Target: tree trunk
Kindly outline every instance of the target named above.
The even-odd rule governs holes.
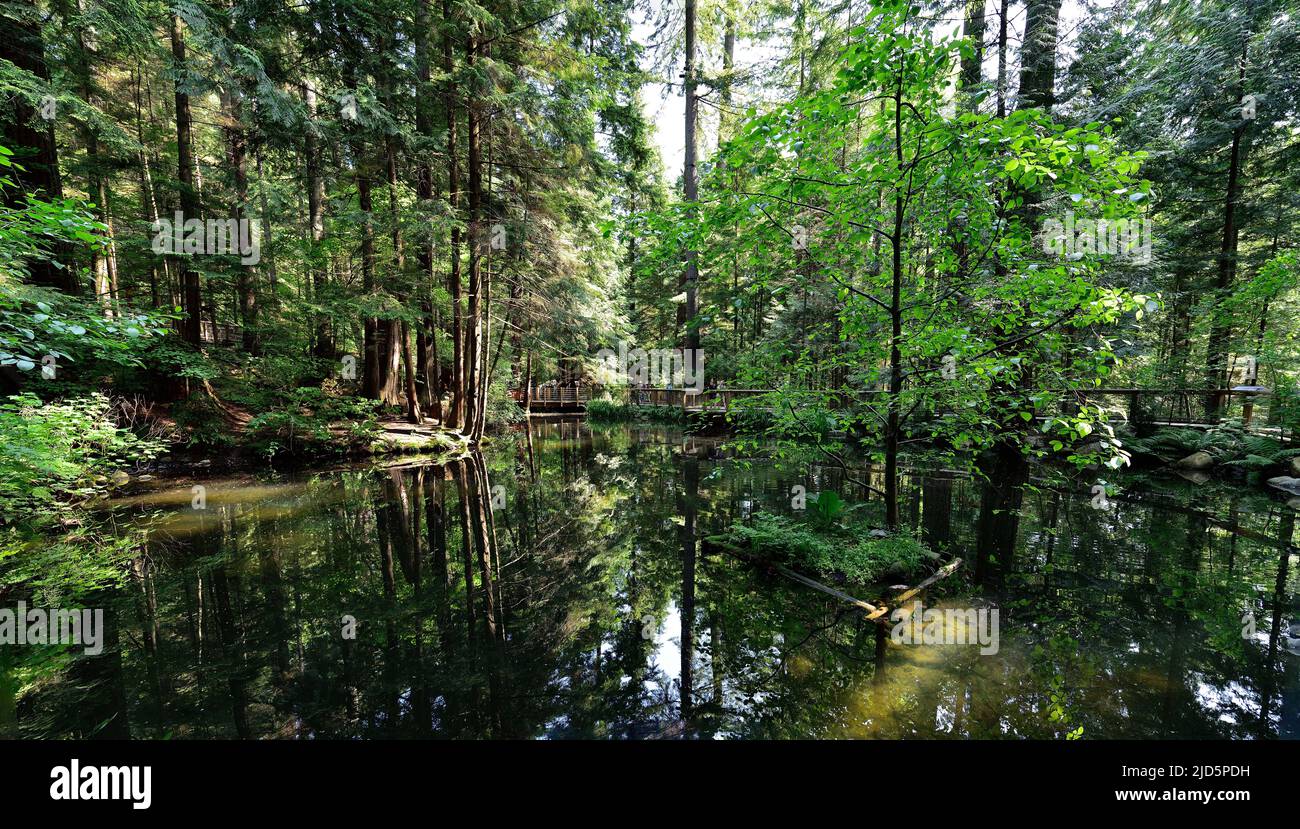
[[[17,186],[3,190],[4,205],[13,208],[20,206],[25,195],[38,196],[50,200],[59,200],[63,197],[52,118],[48,119],[44,128],[31,126],[38,112],[19,95],[12,95],[3,118],[3,142],[14,154],[12,160],[24,168],[9,167],[5,173]],[[0,19],[4,20],[5,35],[0,38],[0,58],[48,83],[49,73],[34,0],[19,0],[19,10],[26,13],[18,19],[0,11]],[[57,289],[72,294],[81,293],[76,268],[70,266],[71,251],[64,244],[55,247],[54,259],[69,267],[59,268],[50,261],[36,261],[29,264],[29,281],[33,284]]]
[[[358,193],[358,205],[362,214],[361,233],[361,259],[363,291],[369,301],[373,301],[376,290],[372,184],[366,171],[362,169],[361,160],[362,147],[360,141],[354,141],[352,145],[355,181]],[[380,400],[383,375],[381,371],[379,333],[379,323],[374,317],[366,316],[363,326],[363,394],[369,399]]]
[[[1000,0],[999,17],[997,78],[997,117],[1002,118],[1006,116],[1007,91],[1007,55],[1009,0]]]
[[[87,123],[82,125],[82,135],[86,150],[87,194],[93,203],[95,218],[105,226],[106,244],[102,247],[92,247],[90,251],[90,269],[95,295],[105,317],[113,318],[116,295],[116,265],[114,251],[112,217],[109,205],[108,185],[100,156],[98,137],[95,127]],[[77,70],[82,98],[90,108],[97,106],[93,80],[93,64],[91,50],[85,40],[85,24],[78,23],[75,31]],[[78,14],[82,14],[81,1],[77,0],[76,7]]]
[[[903,242],[906,179],[903,157],[901,76],[900,90],[894,99],[894,149],[898,180],[895,185],[893,230],[890,237],[892,250],[892,271],[890,308],[891,330],[889,368],[889,389],[885,443],[885,489],[886,529],[895,533],[900,527],[898,496],[899,485],[898,460],[901,432],[901,409],[902,369],[901,362],[902,318],[901,285],[903,276],[901,247]]]
[[[960,78],[960,86],[963,92],[970,93],[981,83],[981,70],[984,54],[984,42],[986,25],[985,16],[986,0],[968,0],[966,7],[966,17],[964,24],[963,37],[971,39],[974,45],[973,55],[961,57]],[[973,110],[974,102],[970,99],[969,105]]]
[[[255,154],[260,196],[260,218],[262,229],[262,238],[261,242],[266,263],[267,285],[267,310],[274,316],[279,307],[278,296],[277,274],[272,244],[272,224],[261,154],[259,150]]]
[[[698,100],[696,94],[697,83],[695,70],[696,48],[696,0],[685,0],[685,54],[684,67],[685,119],[684,130],[685,136],[683,178],[684,198],[690,204],[698,199],[697,168],[697,146]],[[700,343],[698,324],[697,290],[698,276],[697,251],[691,249],[686,252],[686,263],[682,283],[685,290],[685,302],[684,319],[686,330],[684,347],[688,352],[683,361],[688,366],[693,376],[698,376],[697,360]]]
[[[241,241],[246,228],[251,242],[251,222],[248,217],[247,135],[242,120],[242,108],[235,92],[226,92],[222,95],[230,125],[226,126],[227,156],[233,174],[235,205],[234,216]],[[260,342],[257,333],[257,309],[255,287],[260,279],[257,264],[241,264],[236,279],[236,289],[242,335],[242,347],[252,355],[260,352]]]
[[[1018,94],[1017,109],[1038,108],[1050,110],[1054,103],[1055,60],[1057,47],[1059,14],[1062,0],[1027,0],[1025,32],[1022,45],[1020,82]]]
[[[141,87],[144,79],[142,66],[138,63],[133,76],[133,98],[135,106],[135,130],[137,142],[140,146],[138,158],[139,163],[141,206],[145,217],[149,219],[152,228],[159,218],[159,213],[148,153],[144,137],[144,125],[143,100]],[[151,307],[156,308],[161,307],[161,299],[159,283],[159,266],[156,258],[151,258],[149,277]],[[170,281],[165,260],[162,261],[163,275]]]
[[[420,424],[423,419],[416,392],[414,367],[411,355],[408,326],[405,321],[400,321],[392,327],[400,338],[400,345],[402,366],[405,379],[405,394],[408,420],[414,424]]]
[[[681,499],[683,522],[681,530],[682,550],[682,590],[680,620],[680,713],[684,729],[689,730],[692,723],[694,690],[693,686],[696,560],[697,547],[696,528],[699,473],[699,460],[692,456],[685,456],[683,460],[683,489]]]
[[[1230,382],[1229,350],[1232,331],[1231,318],[1217,305],[1226,298],[1235,278],[1237,266],[1237,253],[1239,230],[1237,216],[1237,203],[1240,197],[1240,178],[1244,151],[1243,136],[1247,122],[1243,118],[1233,131],[1232,136],[1223,217],[1223,228],[1215,284],[1215,305],[1211,312],[1213,321],[1207,342],[1206,361],[1206,381],[1211,389],[1226,388]],[[1218,394],[1208,395],[1205,405],[1207,415],[1217,420],[1224,402]],[[1244,94],[1246,55],[1244,50],[1239,69],[1237,100]]]
[[[450,267],[447,281],[450,300],[453,353],[452,358],[452,382],[450,408],[445,421],[450,426],[462,426],[465,421],[465,377],[463,369],[464,340],[463,335],[460,260],[460,228],[452,226],[450,243]],[[457,153],[457,114],[456,99],[458,92],[454,76],[453,44],[455,35],[452,26],[451,0],[443,0],[442,14],[444,27],[443,42],[443,68],[447,78],[443,95],[447,126],[447,146],[448,204],[454,221],[459,211],[459,175]]]
[[[175,115],[178,150],[178,176],[181,212],[185,220],[200,219],[200,206],[195,185],[195,173],[192,152],[192,123],[189,96],[184,90],[185,77],[187,72],[186,51],[181,19],[174,11],[170,18],[170,36],[175,78]],[[201,289],[199,272],[191,267],[187,256],[181,255],[177,257],[184,315],[181,322],[181,335],[186,342],[197,347],[201,341]]]
[[[431,293],[434,282],[434,252],[432,235],[421,238],[417,251],[419,274],[417,282],[421,308],[421,321],[417,330],[416,353],[416,381],[419,401],[432,417],[441,421],[441,382],[436,340],[437,316]],[[417,10],[415,52],[417,76],[416,118],[416,134],[422,138],[432,139],[434,132],[430,110],[431,48],[431,32],[432,20],[429,0],[420,0]],[[416,193],[421,209],[429,209],[434,195],[432,166],[426,152],[421,152],[416,165]],[[397,215],[395,188],[397,179],[395,161],[390,150],[390,187],[394,188],[393,202],[394,222],[396,227]]]
[[[480,409],[484,402],[480,394],[481,350],[483,346],[482,305],[481,295],[483,288],[482,260],[484,237],[482,222],[482,189],[480,112],[476,94],[470,94],[466,102],[467,121],[468,227],[469,249],[468,300],[464,355],[464,382],[466,397],[466,410],[463,430],[475,442],[481,435]],[[471,36],[466,43],[467,66],[472,70],[478,47],[476,39]]]
[[[315,79],[310,78],[302,85],[309,122],[305,134],[306,174],[307,178],[309,231],[312,248],[310,256],[313,299],[317,305],[324,304],[326,273],[319,260],[322,255],[321,244],[324,238],[324,217],[325,185],[322,170],[322,151],[316,126],[317,102]],[[319,312],[314,323],[313,356],[331,361],[336,355],[328,319],[325,314]]]

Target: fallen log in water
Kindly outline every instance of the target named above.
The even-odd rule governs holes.
[[[962,559],[959,557],[954,559],[919,584],[905,591],[894,599],[894,605],[900,605],[916,595],[923,590],[952,574],[962,564]]]
[[[703,539],[706,553],[710,547],[715,547],[746,562],[770,567],[783,576],[858,607],[864,611],[867,619],[882,622],[890,610],[888,605],[877,606],[830,587],[780,564],[747,553],[725,539],[716,536]],[[955,558],[919,584],[906,590],[895,598],[893,603],[896,607],[956,571],[962,562],[962,558]]]

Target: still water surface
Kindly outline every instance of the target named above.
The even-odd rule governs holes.
[[[832,467],[736,457],[715,443],[664,429],[548,421],[466,462],[205,481],[207,508],[191,509],[190,480],[124,501],[113,510],[119,525],[147,529],[149,555],[136,562],[134,578],[108,602],[114,642],[106,654],[57,673],[21,700],[18,722],[23,736],[318,738],[1066,738],[1297,738],[1300,730],[1300,641],[1287,633],[1299,616],[1294,507],[1262,495],[1165,481],[1137,482],[1107,510],[1093,509],[1088,490],[995,487],[939,469],[907,477],[903,514],[931,544],[968,562],[929,606],[994,606],[1000,611],[1000,648],[982,657],[977,646],[894,645],[849,605],[720,553],[703,540],[760,509],[788,513],[793,484],[863,499]]]

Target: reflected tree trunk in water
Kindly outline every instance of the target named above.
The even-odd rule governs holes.
[[[1189,629],[1194,623],[1187,604],[1187,597],[1196,593],[1188,589],[1194,585],[1195,572],[1199,569],[1202,550],[1208,539],[1209,522],[1205,514],[1189,510],[1187,517],[1186,540],[1182,557],[1178,563],[1184,572],[1175,571],[1181,591],[1172,600],[1173,629],[1170,640],[1169,661],[1162,707],[1161,720],[1172,733],[1176,733],[1173,721],[1178,710],[1180,700],[1187,700],[1191,695],[1185,683]]]
[[[271,639],[271,662],[276,674],[275,683],[281,687],[291,672],[290,659],[290,627],[287,615],[288,600],[279,549],[272,543],[266,543],[260,553],[260,576],[266,598],[268,618],[267,623]]]
[[[480,476],[477,464],[472,460],[462,464],[463,473],[467,476],[467,492],[470,522],[469,528],[477,551],[479,577],[484,600],[485,629],[489,638],[495,640],[497,636],[497,606],[492,574],[491,550],[486,513],[491,508],[485,482]]]
[[[185,590],[187,618],[191,646],[196,662],[196,675],[201,683],[203,670],[203,579],[201,571],[196,571],[194,575],[194,589],[191,593],[189,579],[184,582]]]
[[[529,475],[529,481],[535,481],[537,477],[537,469],[533,430],[534,430],[534,422],[530,419],[525,424],[524,432],[526,437],[527,455]]]
[[[469,633],[469,656],[472,661],[487,659],[488,688],[487,710],[491,736],[501,736],[499,669],[500,644],[496,594],[492,574],[492,542],[489,528],[491,508],[488,486],[476,457],[456,462],[450,469],[458,487],[463,561],[465,570],[467,626]],[[484,629],[487,643],[487,650],[479,650],[476,625],[475,558],[479,574],[478,593],[482,596]],[[472,706],[476,712],[484,710],[477,702]],[[475,698],[482,696],[481,686],[475,690]]]
[[[211,576],[212,586],[216,605],[215,609],[223,656],[226,666],[233,720],[236,732],[241,739],[251,739],[252,733],[248,718],[247,667],[241,632],[236,620],[235,609],[231,601],[229,580],[224,566],[213,569]]]
[[[478,579],[484,599],[484,626],[487,636],[487,704],[493,737],[500,737],[500,676],[498,660],[499,650],[497,615],[497,596],[491,571],[491,544],[487,530],[487,513],[492,508],[485,478],[480,476],[480,456],[476,455],[463,466],[468,477],[469,515],[473,524],[468,528],[473,532],[474,544],[478,551]]]
[[[471,545],[471,522],[469,506],[469,493],[462,462],[457,462],[450,469],[457,486],[459,521],[463,570],[466,596],[465,601],[466,627],[466,654],[470,665],[476,664],[479,656],[476,623],[476,595]],[[477,734],[479,730],[479,689],[474,687],[467,690],[465,709],[469,715],[467,723],[473,733]]]
[[[462,553],[462,561],[466,592],[466,608],[468,641],[472,658],[475,650],[475,592],[470,535],[471,519],[469,505],[469,495],[463,461],[459,461],[450,468],[457,487],[459,519]]]
[[[945,683],[946,677],[941,671],[931,671],[918,677],[918,686],[916,692],[916,708],[917,714],[914,720],[914,729],[913,736],[923,739],[931,739],[941,733],[939,729],[939,711],[945,695]]]
[[[713,704],[717,710],[716,714],[720,716],[723,710],[724,696],[724,662],[722,648],[721,613],[714,607],[710,613],[710,644],[711,670],[713,685]]]
[[[423,485],[428,543],[431,561],[434,595],[434,605],[440,648],[440,684],[445,707],[443,729],[452,735],[460,719],[462,708],[459,695],[453,691],[450,680],[456,655],[456,635],[454,630],[451,598],[454,587],[453,576],[448,554],[444,480],[447,470],[443,467],[433,467],[424,479]]]
[[[1028,478],[1028,469],[1023,458],[1012,450],[999,451],[992,463],[982,492],[976,538],[977,552],[974,578],[977,584],[987,584],[994,572],[990,564],[995,556],[998,564],[996,572],[999,583],[1014,570],[1014,556],[1019,529],[1020,511],[1023,501],[1023,488]]]
[[[924,543],[932,550],[942,554],[951,543],[951,519],[953,503],[953,478],[941,472],[937,472],[932,476],[925,477],[923,481],[923,514],[922,535]]]
[[[231,595],[230,584],[226,568],[228,563],[238,563],[239,549],[233,510],[223,507],[221,513],[222,564],[214,568],[210,576],[215,602],[215,611],[222,656],[225,666],[235,729],[240,739],[251,739],[252,733],[248,717],[250,669],[247,658],[243,633]]]
[[[1279,549],[1278,570],[1272,600],[1273,610],[1266,659],[1263,669],[1264,679],[1261,691],[1261,706],[1256,735],[1261,739],[1275,736],[1271,722],[1273,700],[1279,668],[1277,661],[1284,609],[1287,604],[1287,588],[1289,560],[1295,549],[1291,543],[1295,530],[1295,513],[1288,509],[1283,511],[1279,528]],[[1285,704],[1283,714],[1289,713],[1294,720],[1296,712],[1285,712]],[[1285,671],[1289,666],[1284,664],[1280,670]],[[1278,736],[1282,736],[1283,728],[1279,728]],[[1300,620],[1300,616],[1293,615],[1293,620]]]
[[[867,697],[867,710],[874,713],[863,723],[865,730],[862,736],[871,739],[880,739],[885,724],[884,720],[891,708],[887,683],[886,658],[888,647],[888,637],[889,625],[870,620],[869,625],[873,639],[873,648],[872,655],[873,671],[869,687],[863,689]]]
[[[402,472],[396,469],[391,469],[386,477],[385,486],[386,503],[395,513],[389,523],[393,546],[405,580],[418,592],[420,580],[419,559],[416,549],[416,535],[414,525],[414,511]]]
[[[497,542],[495,502],[495,488],[491,485],[484,457],[481,453],[475,453],[472,458],[472,464],[477,470],[480,496],[479,509],[482,534],[479,539],[484,549],[483,558],[493,575],[492,582],[495,591],[497,638],[504,644],[506,637],[506,617],[507,609],[503,591],[504,587],[501,577],[500,547]]]
[[[385,642],[383,646],[383,698],[385,702],[385,725],[390,728],[394,728],[400,712],[396,676],[396,664],[398,657],[398,647],[396,622],[393,616],[396,602],[396,590],[395,567],[393,556],[393,534],[398,531],[392,526],[395,517],[390,515],[394,502],[392,498],[386,497],[375,507],[376,530],[380,559],[383,588],[383,608],[385,623]],[[391,478],[386,481],[386,490],[391,483]]]
[[[1149,544],[1144,546],[1142,558],[1142,581],[1134,583],[1131,590],[1126,591],[1126,596],[1137,615],[1144,616],[1150,613],[1149,605],[1153,602],[1153,592],[1149,586],[1158,583],[1162,568],[1166,565],[1163,545]],[[1150,525],[1152,538],[1174,539],[1180,536],[1181,526],[1176,513],[1157,510],[1153,512]]]
[[[377,511],[381,531],[386,528],[389,547],[394,553],[405,581],[411,586],[415,605],[419,608],[422,585],[422,569],[420,511],[413,503],[407,474],[398,469],[390,469],[383,480],[384,507],[389,511],[387,518],[383,518],[383,508]],[[401,639],[401,626],[411,619],[414,629],[409,662],[416,674],[410,678],[410,713],[417,732],[426,733],[431,729],[431,710],[423,672],[423,641],[421,617],[398,613],[396,618],[390,617],[387,624],[390,631],[389,646],[385,651],[386,664],[392,659],[395,667],[385,675],[391,679],[395,704],[401,691],[397,686],[397,662],[406,661],[407,649]],[[390,557],[384,564],[386,597],[395,612],[400,609],[396,599],[395,575]],[[417,493],[422,493],[425,470],[421,468],[415,471],[411,484]],[[394,582],[389,596],[390,581]],[[381,539],[381,551],[386,543]],[[400,717],[400,705],[395,712]]]
[[[119,616],[116,604],[118,597],[117,591],[99,590],[88,596],[85,607],[103,610],[102,653],[94,656],[78,655],[69,671],[69,677],[75,688],[81,689],[77,703],[74,707],[76,720],[74,734],[77,739],[127,740],[131,738],[122,662]]]
[[[452,582],[447,550],[443,480],[444,469],[436,466],[425,478],[423,483],[428,543],[431,553],[435,593],[434,600],[443,662],[449,661],[454,654],[454,640],[452,632],[450,597]]]
[[[696,528],[699,469],[698,459],[687,455],[682,459],[684,484],[681,506],[684,523],[681,534],[682,542],[682,588],[680,618],[680,650],[681,654],[680,671],[680,717],[689,733],[692,712],[694,640],[696,540]]]
[[[1053,580],[1053,575],[1055,567],[1055,559],[1056,545],[1062,501],[1062,495],[1058,492],[1053,492],[1051,496],[1050,507],[1046,509],[1047,517],[1044,524],[1045,528],[1045,540],[1043,578],[1045,586],[1050,586]],[[1040,515],[1043,512],[1040,501]]]
[[[153,564],[150,556],[142,555],[132,561],[130,567],[131,578],[138,590],[136,606],[141,625],[142,639],[148,668],[150,688],[154,695],[154,706],[158,724],[165,727],[165,700],[167,695],[162,678],[162,669],[159,661],[158,644],[159,633],[157,619],[158,613],[157,598],[153,577]]]
[[[532,478],[531,458],[524,454],[524,447],[520,444],[516,460],[516,479],[517,483],[515,495],[514,508],[516,514],[517,534],[514,547],[515,554],[522,560],[530,557],[534,541],[537,536],[534,518],[536,511],[533,507],[533,500],[536,496]],[[526,604],[527,593],[526,589],[516,601]]]
[[[488,691],[488,708],[493,736],[504,736],[502,732],[500,663],[503,655],[502,648],[503,629],[500,623],[497,587],[494,578],[494,537],[490,482],[481,455],[477,454],[459,462],[453,468],[461,493],[461,510],[467,586],[473,583],[472,550],[476,551],[481,594],[483,598],[483,617],[488,649],[481,655],[487,659]]]
[[[431,701],[424,662],[424,631],[425,619],[421,593],[421,579],[423,555],[421,548],[423,538],[422,527],[422,510],[407,504],[411,521],[406,525],[410,534],[412,555],[411,569],[413,573],[412,584],[415,612],[413,619],[414,632],[413,657],[411,661],[412,677],[412,708],[418,734],[426,735],[432,730],[432,718]],[[417,499],[422,497],[424,490],[424,481],[427,470],[422,466],[415,471],[411,489]]]
[[[254,531],[259,543],[259,576],[265,598],[268,645],[274,708],[281,718],[281,732],[285,734],[297,734],[300,721],[293,710],[290,698],[292,676],[290,642],[292,630],[288,617],[288,595],[286,590],[280,546],[270,535],[267,526],[259,521]],[[254,517],[262,518],[255,510]]]

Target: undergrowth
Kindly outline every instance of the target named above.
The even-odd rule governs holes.
[[[874,533],[863,524],[840,524],[826,525],[768,513],[757,513],[748,524],[734,525],[725,537],[727,542],[751,554],[775,560],[801,572],[859,584],[868,584],[911,577],[920,572],[926,560],[933,555],[918,539],[907,533],[886,534]]]

